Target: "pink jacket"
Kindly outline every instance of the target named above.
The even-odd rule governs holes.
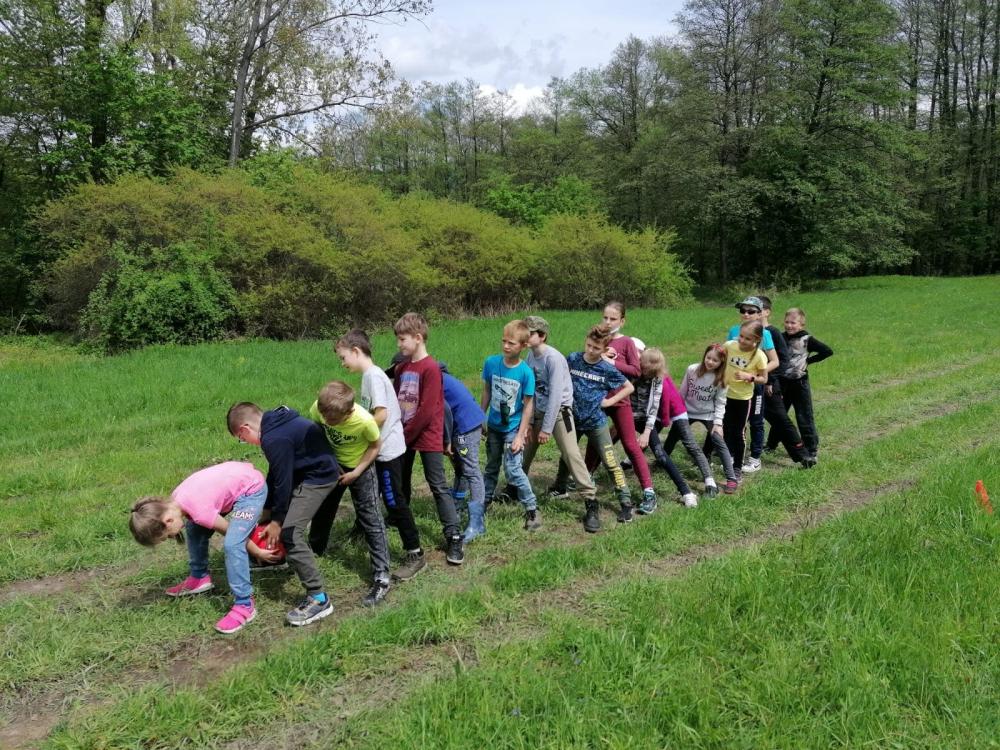
[[[687,409],[684,400],[681,396],[669,375],[663,379],[663,385],[659,416],[661,422],[665,425],[678,418],[687,418]]]

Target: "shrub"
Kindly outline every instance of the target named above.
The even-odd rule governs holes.
[[[86,341],[105,352],[113,352],[156,343],[190,343],[220,338],[225,334],[235,312],[235,293],[226,280],[196,248],[187,244],[175,244],[163,249],[144,247],[132,249],[116,243],[110,255],[110,264],[92,293],[80,319],[81,331]]]

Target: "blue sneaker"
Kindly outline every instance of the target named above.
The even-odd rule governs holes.
[[[333,607],[332,602],[328,596],[325,601],[321,603],[311,596],[307,596],[297,607],[287,613],[286,619],[289,624],[295,626],[304,626],[328,616],[333,613]]]
[[[646,489],[643,493],[643,500],[639,503],[638,510],[639,514],[648,515],[654,512],[657,508],[657,499],[655,493],[652,489]]]

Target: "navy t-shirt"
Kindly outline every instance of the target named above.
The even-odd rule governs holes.
[[[606,415],[599,404],[611,393],[622,387],[626,382],[624,375],[613,365],[602,359],[594,364],[588,363],[581,352],[574,352],[567,357],[573,385],[573,407],[577,430],[584,431],[599,428],[606,423]]]

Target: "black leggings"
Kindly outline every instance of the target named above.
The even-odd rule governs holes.
[[[752,403],[751,399],[741,400],[727,397],[726,408],[723,423],[724,438],[733,460],[734,471],[739,475],[742,467],[746,446],[745,429],[749,418]]]

